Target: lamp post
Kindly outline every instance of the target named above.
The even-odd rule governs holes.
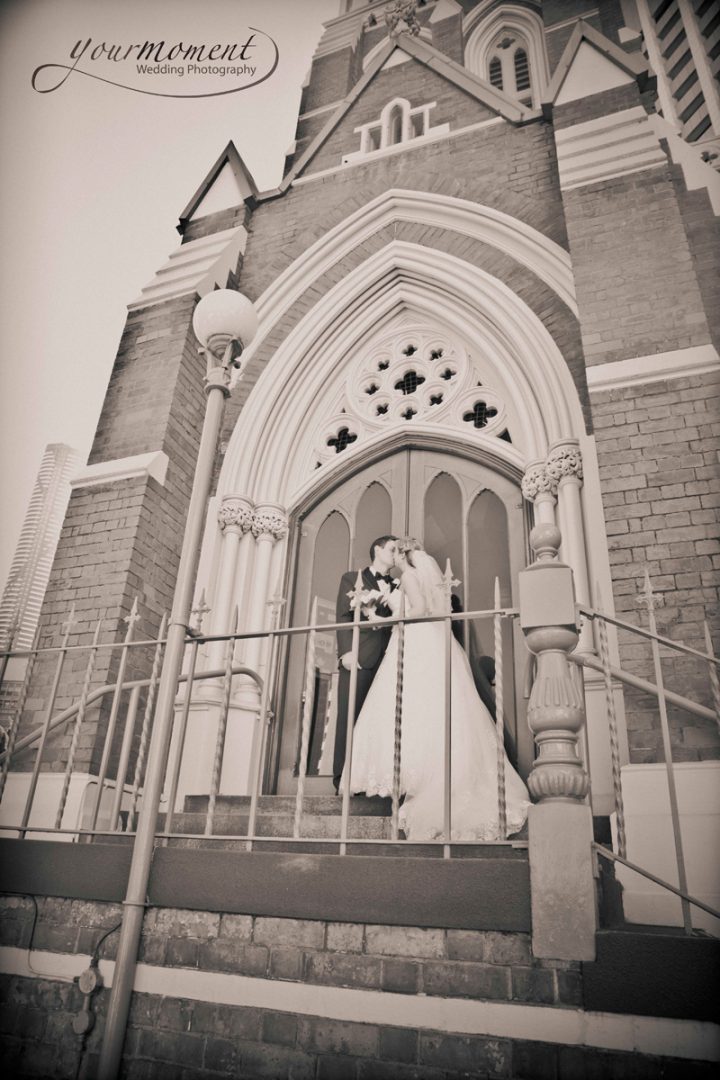
[[[173,725],[174,705],[181,668],[213,467],[225,402],[230,392],[231,368],[240,367],[239,357],[255,335],[259,321],[251,302],[239,292],[225,289],[207,294],[198,304],[193,315],[193,328],[207,362],[206,386],[207,402],[168,630],[164,662],[160,681],[141,809],[133,850],[112,988],[98,1070],[99,1080],[115,1080],[119,1071],[136,966],[156,830],[159,806]]]

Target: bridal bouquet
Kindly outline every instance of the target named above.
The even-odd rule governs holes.
[[[365,588],[352,590],[347,594],[350,599],[350,608],[354,611],[359,607],[362,615],[371,622],[380,618],[376,609],[381,605],[386,604],[392,590],[390,584],[385,581],[377,581],[377,587],[373,589]]]

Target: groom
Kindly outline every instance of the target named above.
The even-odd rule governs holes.
[[[333,782],[337,793],[345,763],[349,706],[350,674],[352,663],[352,625],[337,632],[339,663],[339,678],[336,733],[334,753]],[[386,650],[390,635],[390,627],[374,627],[370,630],[361,630],[359,636],[357,684],[353,724],[357,718]],[[392,588],[397,584],[388,574],[395,561],[397,536],[387,535],[375,539],[370,548],[370,566],[362,570],[362,587],[371,590],[377,589],[379,581],[387,582]],[[355,589],[358,571],[354,570],[343,574],[339,587],[336,610],[336,622],[353,623],[354,615],[349,594]],[[380,604],[376,609],[378,616],[389,617],[392,613],[386,605]],[[368,622],[366,616],[361,613],[361,622]]]

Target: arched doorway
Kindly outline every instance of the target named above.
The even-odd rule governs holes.
[[[368,565],[370,544],[375,537],[388,533],[416,536],[444,568],[448,557],[459,584],[455,590],[465,611],[492,608],[495,577],[499,579],[503,605],[513,605],[518,573],[527,562],[527,527],[518,483],[472,456],[464,457],[448,450],[409,448],[400,450],[359,470],[299,513],[289,587],[289,625],[307,626],[316,601],[319,622],[334,623],[337,587],[343,571]],[[275,732],[270,787],[280,793],[294,792],[299,764],[301,726],[306,690],[307,637],[301,634],[291,638],[281,664],[277,715],[281,720]],[[317,634],[314,683],[310,705],[312,724],[307,766],[307,790],[316,794],[330,792],[337,662],[335,633]],[[525,651],[518,628],[507,623],[503,631],[505,720],[517,752],[517,765],[526,775],[534,753],[526,722],[522,692]],[[494,654],[492,618],[475,620],[465,636],[465,648],[476,657]]]

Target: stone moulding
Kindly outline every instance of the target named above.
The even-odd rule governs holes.
[[[70,481],[73,490],[102,484],[112,483],[127,479],[143,478],[154,478],[159,484],[164,485],[169,459],[165,452],[159,450],[151,452],[84,466]]]

